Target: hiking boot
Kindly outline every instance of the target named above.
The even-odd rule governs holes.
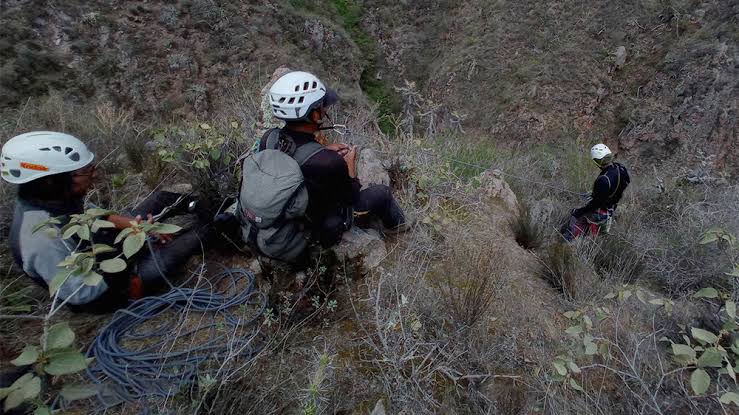
[[[406,232],[412,229],[416,225],[416,220],[415,216],[406,213],[405,218],[405,222],[402,223],[392,228],[387,228],[383,230],[383,233],[387,235],[395,235]]]

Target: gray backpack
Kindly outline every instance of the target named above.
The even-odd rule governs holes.
[[[242,224],[242,239],[262,254],[272,258],[288,262],[294,262],[307,247],[310,235],[305,228],[303,219],[308,205],[308,196],[300,166],[324,148],[319,143],[310,142],[297,147],[290,137],[280,133],[280,129],[274,129],[267,132],[261,140],[266,140],[266,149],[249,156],[243,161],[241,183],[238,204],[238,215]]]

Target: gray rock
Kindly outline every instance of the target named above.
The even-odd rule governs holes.
[[[345,261],[361,259],[365,271],[371,270],[377,267],[387,255],[385,244],[380,234],[375,229],[365,230],[356,227],[352,227],[351,229],[343,234],[341,242],[333,249],[339,259]]]
[[[531,218],[538,223],[547,223],[553,215],[556,209],[554,202],[550,199],[547,198],[536,201],[531,207],[530,210]]]
[[[262,273],[262,267],[259,260],[255,258],[249,263],[247,268],[251,271],[256,275],[261,275]]]
[[[286,67],[278,67],[273,73],[269,81],[262,89],[260,93],[260,111],[257,118],[256,125],[256,131],[257,137],[262,137],[266,131],[272,128],[279,128],[285,123],[273,117],[272,107],[271,106],[268,95],[269,90],[276,80],[287,73],[291,72],[291,69]]]
[[[384,405],[382,400],[378,400],[375,406],[370,415],[386,415],[386,413]]]
[[[623,46],[619,46],[616,51],[615,54],[615,61],[616,69],[620,69],[625,65],[627,53],[626,52],[626,48]]]
[[[363,149],[360,153],[357,162],[357,174],[361,184],[364,188],[371,184],[375,184],[390,185],[390,179],[387,171],[382,162],[373,149]]]
[[[478,179],[481,184],[481,194],[486,197],[491,198],[499,198],[505,207],[511,211],[514,212],[518,211],[518,204],[517,197],[508,184],[504,179],[503,174],[499,169],[489,169],[482,173],[478,178]]]

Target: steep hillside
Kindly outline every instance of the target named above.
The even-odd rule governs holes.
[[[729,1],[530,2],[518,1],[424,2],[420,4],[374,1],[362,22],[383,47],[390,74],[399,84],[405,79],[416,81],[416,87],[430,101],[419,104],[443,122],[463,117],[465,127],[476,127],[479,134],[492,135],[497,142],[558,143],[579,139],[589,142],[603,140],[627,154],[658,163],[671,159],[696,165],[710,156],[711,166],[737,173],[737,68],[739,34],[738,5]]]
[[[193,189],[202,206],[217,205],[237,193],[242,171],[235,161],[250,150],[261,125],[261,92],[277,67],[312,70],[345,97],[333,116],[353,128],[350,137],[328,132],[330,138],[361,145],[359,176],[390,184],[399,203],[418,223],[401,236],[351,229],[338,249],[312,248],[311,266],[299,272],[257,255],[239,241],[218,239],[184,265],[181,280],[186,287],[249,291],[216,279],[223,267],[239,268],[240,285],[248,268],[265,300],[218,310],[241,313],[234,331],[207,312],[172,309],[151,324],[164,340],[157,351],[145,326],[132,347],[152,358],[165,349],[179,353],[213,340],[216,346],[186,383],[176,363],[152,370],[141,363],[139,377],[174,381],[159,397],[123,395],[109,413],[258,414],[697,414],[736,413],[739,403],[735,368],[739,363],[739,243],[737,106],[739,7],[735,1],[651,0],[632,1],[432,0],[234,0],[100,1],[0,0],[0,144],[20,132],[47,129],[67,132],[82,138],[99,158],[99,177],[88,198],[95,204],[123,213],[155,189]],[[31,282],[15,264],[5,242],[0,249],[0,370],[4,372],[24,349],[38,345],[51,304],[48,291]],[[625,159],[634,179],[620,203],[609,234],[565,243],[559,229],[598,173],[587,153],[594,141],[606,140]],[[62,309],[52,322],[67,322],[75,332],[57,342],[85,350],[114,317],[77,314]],[[59,405],[62,387],[90,380],[83,372],[45,376],[32,405]],[[16,189],[3,182],[0,186],[0,239],[7,241]],[[109,403],[107,386],[100,395],[71,405],[72,412],[90,413]],[[126,368],[103,384],[134,382]],[[235,345],[250,335],[240,329],[259,334],[243,348]],[[0,389],[3,405],[12,390]],[[208,332],[193,328],[205,322]]]
[[[3,58],[0,81],[0,104],[4,106],[22,106],[28,97],[43,95],[50,89],[59,90],[79,101],[108,100],[119,106],[135,110],[137,114],[174,119],[181,117],[203,117],[213,113],[234,87],[264,83],[276,67],[282,65],[314,71],[339,89],[350,104],[365,103],[358,86],[362,70],[361,53],[351,39],[331,21],[307,14],[289,5],[257,1],[247,2],[219,2],[212,0],[187,0],[172,2],[69,2],[55,3],[37,0],[4,2],[0,23],[0,54]]]
[[[602,139],[632,158],[632,163],[673,161],[737,173],[737,45],[739,37],[738,5],[726,0],[705,2],[689,0],[609,2],[453,1],[406,2],[341,0],[250,2],[187,0],[168,2],[50,2],[35,0],[6,1],[0,23],[0,54],[4,59],[0,72],[0,104],[20,108],[28,96],[43,95],[52,87],[80,100],[110,100],[139,114],[173,119],[217,114],[232,87],[248,88],[263,83],[277,65],[313,70],[339,88],[346,99],[345,110],[375,104],[383,131],[390,132],[395,125],[433,133],[461,126],[467,134],[500,143],[560,143],[578,139],[588,143]],[[704,168],[698,175],[714,175]]]

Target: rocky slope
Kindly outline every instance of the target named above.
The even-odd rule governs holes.
[[[671,158],[696,164],[710,155],[712,166],[737,174],[737,67],[739,31],[736,2],[723,1],[531,2],[494,1],[399,3],[379,0],[366,15],[366,28],[382,43],[386,61],[397,82],[409,78],[430,101],[422,103],[426,112],[435,111],[438,119],[464,118],[464,125],[504,142],[553,143],[582,139],[585,143],[602,139],[630,156],[661,162]]]
[[[466,134],[505,143],[553,143],[604,140],[633,159],[662,162],[670,160],[737,173],[736,114],[738,6],[727,0],[702,2],[689,0],[606,2],[469,1],[394,2],[382,0],[349,0],[242,2],[206,0],[53,3],[37,0],[4,1],[0,27],[0,54],[4,61],[0,71],[0,104],[18,108],[29,95],[45,94],[49,88],[61,90],[78,100],[100,99],[170,120],[185,117],[206,117],[219,111],[224,100],[241,90],[256,91],[279,65],[315,71],[340,89],[346,100],[345,109],[375,103],[380,115],[401,116],[401,126],[431,133],[462,127]],[[391,130],[388,117],[380,119],[380,126]]]

